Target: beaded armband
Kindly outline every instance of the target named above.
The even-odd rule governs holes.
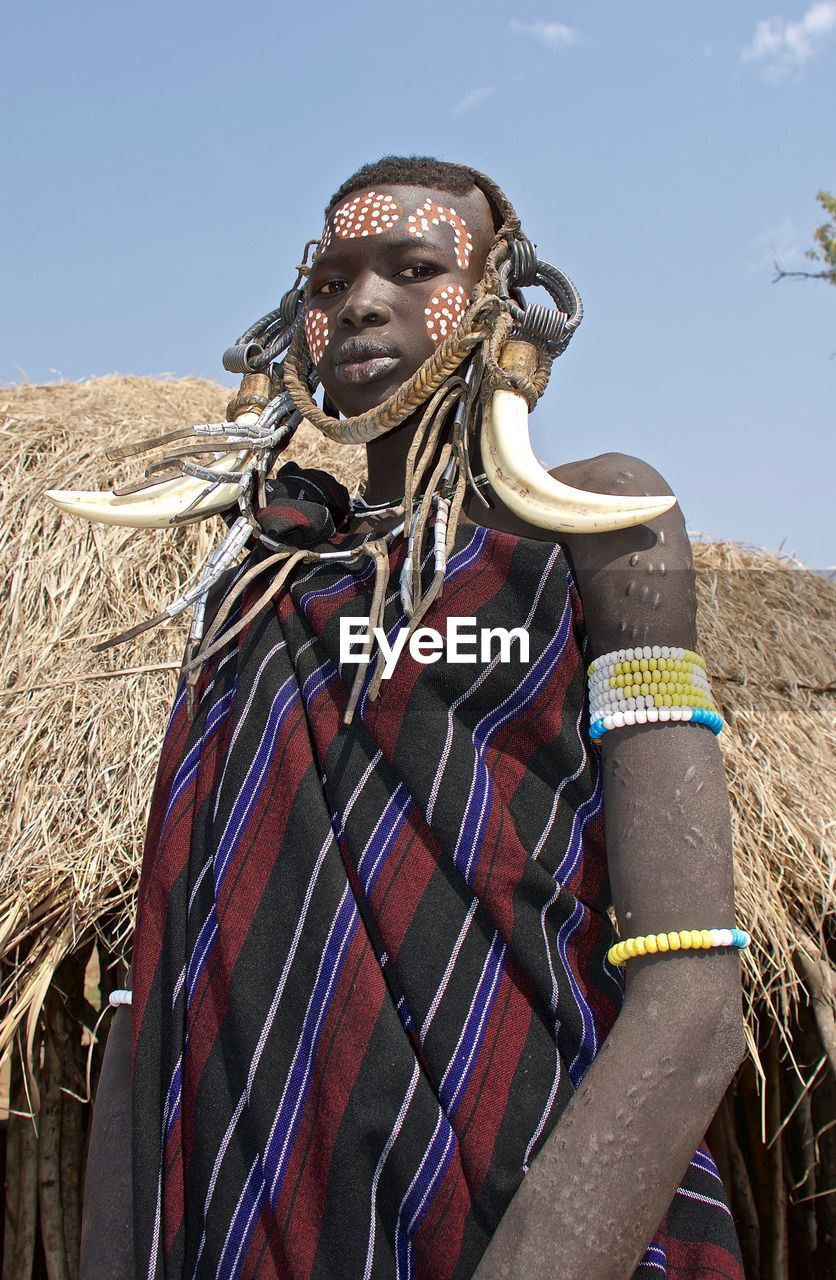
[[[111,1007],[117,1007],[123,1005],[132,1005],[132,991],[129,989],[118,989],[111,992],[109,996],[109,1003]]]
[[[666,646],[643,646],[618,650],[595,659],[588,668],[590,703],[590,738],[599,740],[607,731],[624,726],[668,721],[706,725],[716,734],[720,732],[724,723],[709,689],[704,660],[690,649]]]
[[[608,950],[607,957],[612,964],[620,966],[635,956],[678,951],[729,947],[740,949],[749,946],[751,940],[749,934],[743,929],[723,929],[683,930],[629,938],[619,941]]]

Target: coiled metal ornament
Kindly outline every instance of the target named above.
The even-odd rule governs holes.
[[[583,317],[583,306],[578,290],[566,274],[551,264],[537,257],[535,246],[526,238],[518,238],[511,243],[508,256],[499,269],[500,283],[500,295],[515,322],[511,336],[543,346],[554,357],[563,353]],[[557,305],[553,308],[537,304],[526,304],[519,291],[523,288],[534,286],[543,287]],[[522,305],[513,297],[514,292],[521,299]]]

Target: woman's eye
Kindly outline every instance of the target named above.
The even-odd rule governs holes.
[[[436,273],[436,268],[426,264],[414,264],[402,270],[399,274],[409,279],[421,279]]]
[[[316,288],[316,292],[323,295],[328,296],[332,295],[342,290],[345,286],[345,282],[340,280],[332,280],[324,282]]]

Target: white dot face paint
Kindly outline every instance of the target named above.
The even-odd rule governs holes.
[[[426,324],[429,335],[434,345],[444,341],[460,324],[469,302],[469,296],[460,284],[449,284],[432,295],[425,310]]]
[[[390,230],[401,218],[401,209],[397,202],[388,194],[370,191],[364,194],[356,196],[339,207],[332,216],[333,233],[340,238],[348,239],[371,235],[378,235]]]
[[[421,239],[431,226],[443,223],[450,225],[453,231],[456,257],[459,268],[467,269],[473,249],[473,239],[465,221],[454,209],[440,205],[428,198],[407,219],[407,229],[409,234]]]
[[[402,208],[391,195],[372,190],[357,195],[341,204],[327,221],[316,252],[323,253],[332,242],[334,236],[346,239],[382,234],[394,227],[402,217]],[[406,220],[408,233],[419,239],[433,226],[448,224],[453,232],[457,264],[463,269],[467,269],[473,250],[473,239],[465,220],[454,208],[438,204],[428,197]]]
[[[329,336],[328,318],[324,311],[315,308],[305,313],[304,324],[309,351],[314,364],[318,364],[328,344]]]
[[[326,251],[332,242],[335,235],[344,239],[351,239],[365,236],[382,234],[391,229],[401,219],[402,209],[391,195],[370,191],[344,202],[335,210],[325,224],[322,236],[317,246],[315,256]]]

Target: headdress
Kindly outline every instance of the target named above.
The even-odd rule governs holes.
[[[358,416],[340,420],[312,400],[318,382],[302,321],[306,302],[308,242],[294,282],[277,307],[252,325],[223,356],[226,369],[243,375],[240,390],[229,404],[226,423],[202,424],[108,453],[112,460],[134,456],[156,445],[179,445],[146,469],[146,479],[109,494],[48,491],[46,496],[65,511],[95,521],[133,527],[166,527],[195,522],[223,511],[229,527],[194,587],[160,614],[96,648],[119,643],[194,605],[194,614],[186,658],[193,681],[201,664],[276,594],[298,560],[372,555],[376,574],[367,649],[384,602],[389,562],[386,538],[376,538],[351,551],[339,553],[278,546],[265,532],[257,514],[268,506],[269,474],[304,417],[332,441],[363,444],[397,427],[417,411],[423,411],[409,451],[401,509],[407,549],[401,592],[411,632],[440,591],[468,483],[487,506],[474,480],[469,459],[478,438],[489,484],[505,505],[530,524],[557,531],[596,532],[647,522],[671,507],[676,498],[601,495],[570,487],[553,478],[534,457],[528,434],[528,416],[547,386],[553,360],[564,351],[582,318],[581,298],[566,274],[539,258],[508,198],[490,178],[470,168],[466,170],[502,219],[465,313],[421,367],[383,403]],[[254,539],[275,550],[244,576],[282,565],[256,608],[219,639],[220,615],[204,638],[203,618],[208,590]],[[426,589],[421,580],[424,538],[433,505],[436,511],[434,573]],[[542,286],[556,305],[525,304],[521,289]],[[437,463],[420,497],[417,492],[440,442]],[[383,670],[379,663],[369,694],[375,696]],[[360,687],[357,681],[345,717],[349,720]]]

